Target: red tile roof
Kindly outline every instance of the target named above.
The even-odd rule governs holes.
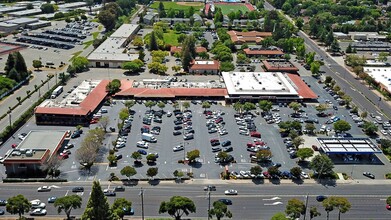
[[[281,55],[285,54],[280,50],[278,49],[268,50],[267,49],[261,50],[251,50],[248,48],[247,48],[243,50],[247,55]]]
[[[102,80],[82,102],[80,103],[79,107],[37,107],[35,110],[35,114],[50,114],[71,115],[86,115],[90,112],[94,111],[107,95],[106,89],[106,85],[111,81],[108,80]]]
[[[308,87],[308,86],[301,78],[299,75],[290,73],[287,73],[288,76],[296,86],[296,88],[299,94],[302,98],[309,99],[315,99],[319,97]]]
[[[206,62],[208,63],[206,64],[201,64],[197,62],[200,61],[206,61],[208,60],[193,60],[192,64],[191,65],[190,70],[218,70],[220,69],[220,65],[219,61],[215,60]]]
[[[137,98],[146,98],[161,97],[165,98],[186,97],[225,97],[227,94],[227,90],[224,88],[220,89],[202,88],[162,88],[158,89],[144,88],[130,88],[120,92],[115,95],[118,96],[133,96]]]
[[[170,49],[170,53],[173,54],[178,52],[179,53],[181,52],[182,48],[183,47],[177,46],[172,46]],[[203,47],[196,47],[196,52],[197,54],[203,52],[207,52],[207,49]]]

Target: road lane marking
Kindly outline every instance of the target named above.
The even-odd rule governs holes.
[[[65,196],[67,196],[69,192],[69,190],[67,190],[65,194]]]
[[[265,200],[277,200],[282,198],[278,197],[272,197],[274,198],[266,199],[262,199]]]
[[[281,205],[284,203],[280,202],[273,202],[275,203],[265,204],[263,205],[268,206],[272,206],[277,205]]]

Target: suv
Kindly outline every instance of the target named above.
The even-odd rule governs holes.
[[[72,190],[72,192],[84,192],[84,187],[74,187]]]

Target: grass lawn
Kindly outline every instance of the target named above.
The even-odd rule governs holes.
[[[243,14],[244,13],[250,10],[243,4],[244,5],[240,4],[215,4],[215,7],[221,8],[223,14],[226,15],[233,11],[234,12],[241,10]]]
[[[163,4],[166,11],[171,8],[175,10],[188,10],[192,5],[197,13],[204,5],[203,3],[199,2],[168,2],[164,1]],[[150,7],[154,9],[158,9],[159,3],[158,1],[155,1]]]
[[[172,30],[168,31],[169,32],[163,34],[163,37],[165,44],[169,44],[175,46],[179,45],[177,38],[179,34],[178,35],[175,31]]]

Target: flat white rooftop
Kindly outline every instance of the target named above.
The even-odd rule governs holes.
[[[332,154],[364,154],[379,153],[383,152],[369,139],[367,138],[319,138],[317,139],[320,144],[320,146],[325,153]]]
[[[293,95],[298,95],[298,93],[292,84],[290,80],[288,80],[286,75],[280,72],[223,72],[222,75],[229,95]]]
[[[389,92],[391,92],[391,68],[389,67],[364,67],[364,72],[371,76],[376,81],[384,85]]]
[[[130,24],[124,24],[120,27],[108,38],[97,48],[88,56],[88,60],[93,61],[108,61],[106,62],[115,61],[119,61],[121,62],[126,61],[130,61],[138,58],[138,54],[132,54],[124,53],[124,49],[125,43],[132,34],[134,34],[138,27],[138,25]]]

